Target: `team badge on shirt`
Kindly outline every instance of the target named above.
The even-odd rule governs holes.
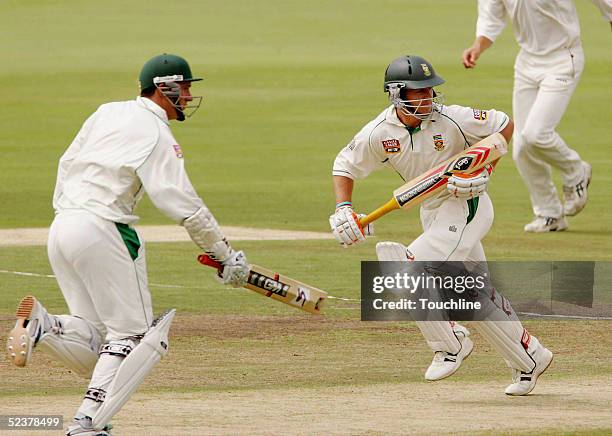
[[[183,158],[183,153],[181,148],[180,145],[176,144],[172,146],[174,147],[173,148],[177,157],[179,158]]]
[[[382,140],[382,144],[386,153],[388,154],[392,154],[397,153],[401,151],[401,146],[399,140],[395,139],[389,139],[387,140]]]
[[[441,151],[444,150],[445,146],[445,143],[441,133],[436,135],[433,135],[434,147],[437,151]]]
[[[474,119],[483,121],[487,119],[488,115],[487,111],[485,110],[473,109]]]

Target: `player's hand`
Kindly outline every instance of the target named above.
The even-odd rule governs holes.
[[[223,266],[223,268],[219,273],[217,278],[219,282],[226,285],[230,285],[234,287],[240,287],[246,285],[249,275],[250,269],[245,255],[243,251],[236,251],[232,250],[231,255],[226,259],[220,262]]]
[[[472,174],[456,174],[448,178],[447,189],[454,197],[466,199],[478,197],[479,196],[486,191],[490,178],[490,171],[492,171],[492,167],[488,164],[486,167]]]
[[[337,209],[334,214],[330,216],[329,220],[332,232],[336,239],[345,247],[365,241],[366,236],[371,236],[374,232],[372,223],[363,228],[359,222],[359,219],[365,215],[363,214],[357,215],[350,206],[344,206]]]
[[[481,54],[481,49],[474,45],[464,51],[462,57],[462,62],[465,68],[473,68],[476,66],[476,62]]]

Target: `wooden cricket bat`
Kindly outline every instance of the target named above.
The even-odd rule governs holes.
[[[409,209],[438,193],[445,187],[448,178],[456,173],[470,174],[497,160],[507,153],[508,142],[499,132],[485,138],[432,169],[406,183],[393,192],[393,198],[383,205],[361,219],[360,224],[364,226],[394,210],[402,208]]]
[[[319,289],[290,278],[273,271],[251,263],[250,271],[247,283],[244,287],[265,296],[313,314],[320,314],[327,297],[327,293]],[[216,270],[221,271],[223,267],[221,263],[212,259],[208,255],[202,254],[198,256],[198,261],[203,264],[218,269]]]

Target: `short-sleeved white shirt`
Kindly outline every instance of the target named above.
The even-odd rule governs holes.
[[[148,98],[139,97],[135,100],[109,103],[101,106],[88,118],[75,138],[60,160],[53,202],[56,213],[71,209],[83,209],[103,218],[116,222],[129,224],[139,220],[133,211],[146,190],[156,207],[175,221],[180,222],[194,214],[203,205],[186,174],[182,150],[170,131],[168,119],[164,110]]]
[[[418,129],[410,129],[400,121],[393,106],[388,107],[377,117],[366,125],[337,156],[334,163],[332,174],[353,179],[363,179],[375,170],[386,167],[393,169],[406,181],[411,180],[489,135],[500,131],[509,123],[509,118],[505,113],[492,109],[487,111],[454,105],[442,107],[441,112],[435,112],[430,120],[422,122]],[[438,207],[449,195],[446,190],[437,196],[423,203],[423,207],[430,209]]]

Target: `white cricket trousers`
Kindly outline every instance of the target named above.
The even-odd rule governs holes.
[[[123,224],[119,224],[106,220],[84,210],[71,210],[58,213],[51,226],[48,243],[48,254],[51,265],[68,307],[71,315],[83,318],[94,324],[102,334],[106,334],[106,341],[112,341],[143,334],[148,330],[153,320],[151,298],[148,286],[144,243],[135,230]]]
[[[581,46],[571,49],[561,49],[549,55],[543,56],[535,56],[521,50],[515,61],[513,101],[513,115],[515,125],[513,147],[513,158],[530,194],[534,214],[538,216],[559,218],[564,212],[552,178],[552,166],[561,172],[564,185],[575,185],[581,180],[582,174],[581,159],[577,152],[570,148],[555,130],[567,107],[580,78],[584,65],[584,54]]]

